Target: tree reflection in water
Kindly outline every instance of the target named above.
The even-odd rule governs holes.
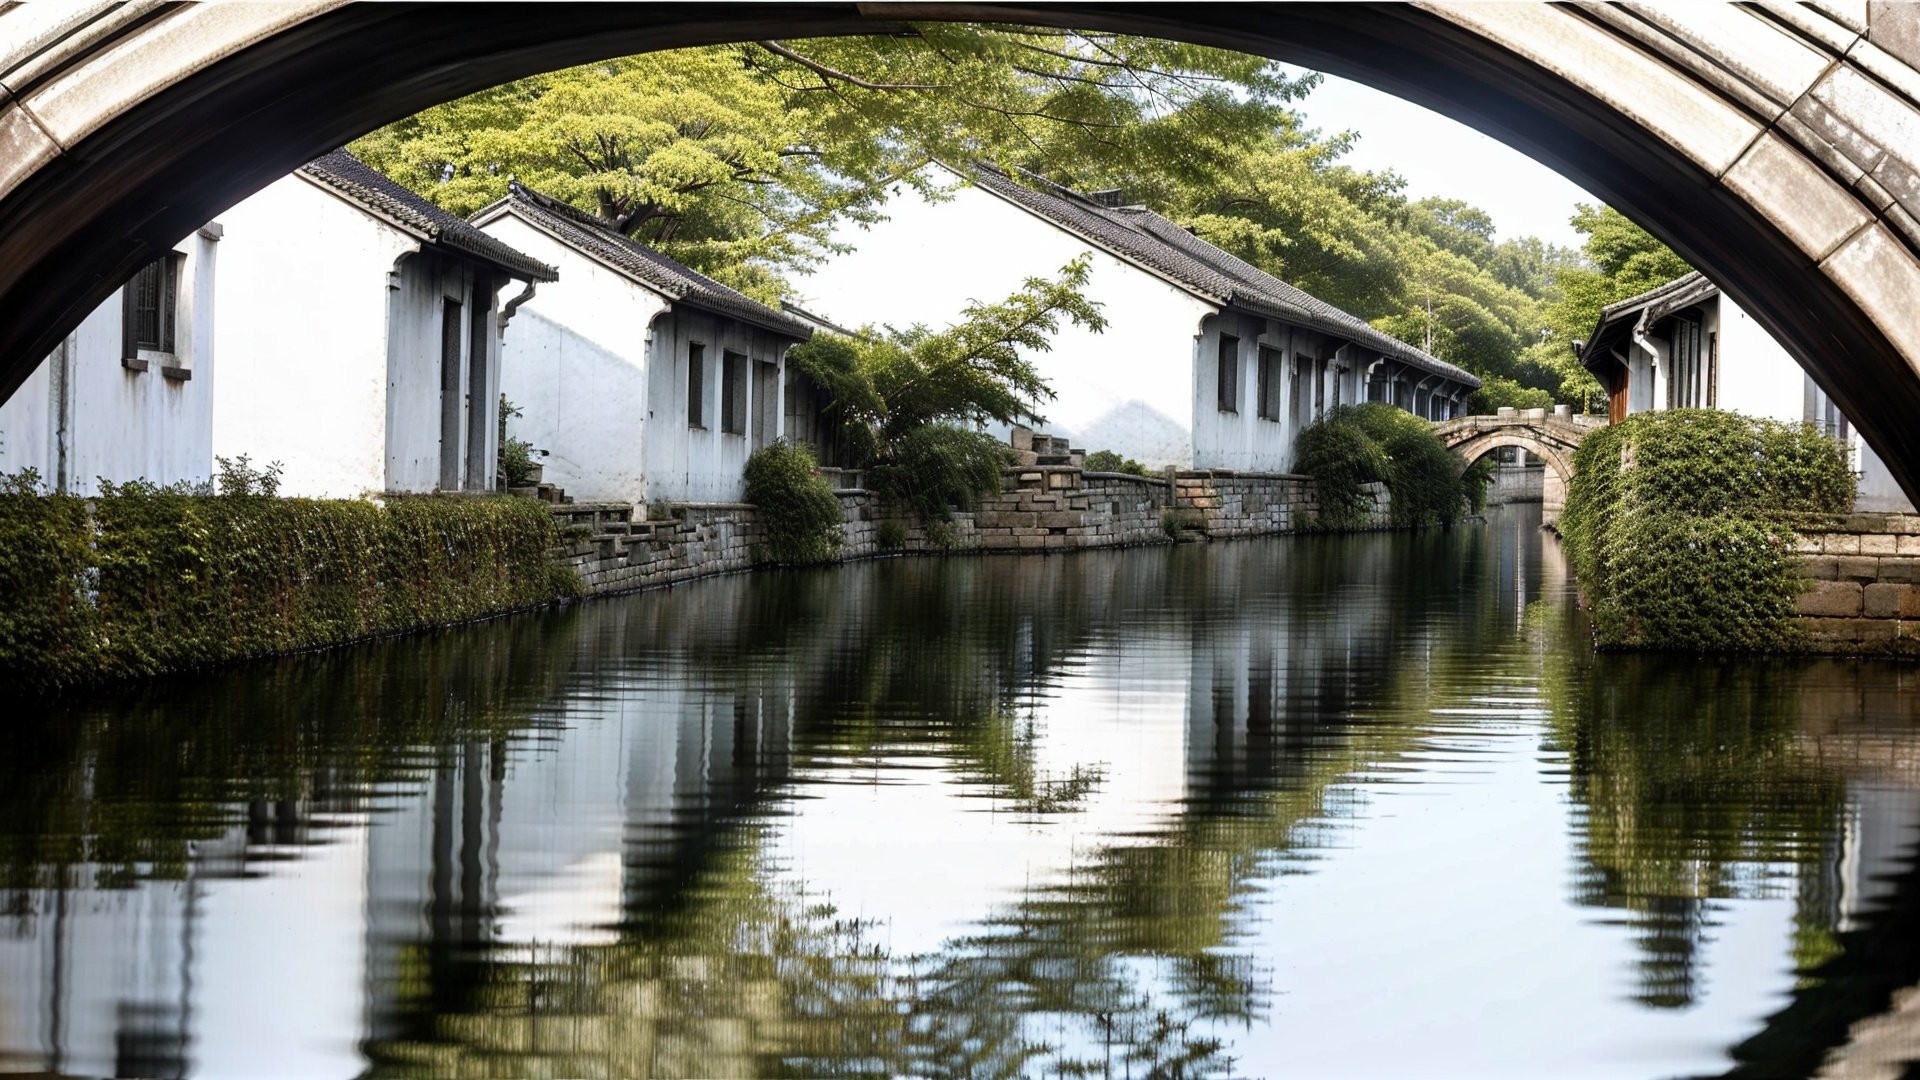
[[[184,940],[192,940],[195,892],[222,878],[274,875],[309,848],[365,831],[360,1051],[372,1076],[645,1075],[1200,1075],[1236,1073],[1234,1034],[1271,1021],[1282,986],[1254,943],[1261,893],[1285,875],[1312,872],[1366,809],[1358,790],[1418,779],[1421,764],[1491,715],[1528,717],[1568,772],[1576,902],[1620,915],[1639,942],[1638,1001],[1664,1009],[1698,1001],[1718,902],[1792,896],[1795,958],[1812,993],[1876,921],[1859,875],[1912,871],[1911,859],[1862,863],[1861,776],[1879,777],[1846,717],[1884,717],[1886,671],[1839,664],[1711,664],[1587,653],[1555,562],[1524,532],[1464,528],[1451,533],[1292,540],[1062,558],[890,561],[830,571],[766,573],[73,702],[1,733],[0,864],[14,939],[40,941],[49,920],[74,920],[68,894],[129,894],[154,881],[185,882]],[[930,944],[898,945],[884,910],[856,914],[781,857],[781,837],[844,784],[947,791],[1035,835],[1071,834],[1071,855]],[[1100,739],[1062,740],[1058,700],[1111,699],[1130,686],[1161,692],[1149,721],[1173,732],[1170,789],[1139,807]],[[196,978],[190,972],[123,995],[116,1067],[161,1076],[194,1071]],[[1,1050],[0,1065],[61,1069],[72,1035]],[[897,874],[949,873],[934,849]],[[1876,728],[1899,747],[1920,716]],[[78,1005],[84,993],[47,990],[45,1000]],[[33,979],[78,978],[55,964]]]

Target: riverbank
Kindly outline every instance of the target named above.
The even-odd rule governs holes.
[[[25,480],[0,494],[0,686],[36,692],[206,668],[255,657],[290,654],[477,620],[547,604],[580,591],[578,580],[548,558],[559,532],[545,507],[519,498],[414,496],[371,500],[307,500],[263,494],[210,494],[130,483],[91,498],[38,492]]]
[[[931,528],[905,513],[889,511],[870,490],[855,487],[837,490],[843,513],[842,540],[834,563],[895,554],[1036,553],[1088,550],[1211,539],[1279,535],[1309,530],[1318,509],[1314,481],[1305,475],[1214,470],[1175,472],[1156,477],[1088,471],[1072,463],[1023,466],[1007,470],[1003,491]],[[679,503],[650,520],[634,520],[632,507],[622,503],[580,503],[553,506],[564,540],[550,552],[556,566],[578,574],[589,596],[614,595],[755,567],[762,535],[752,505],[741,503]],[[1363,486],[1369,505],[1360,530],[1388,528],[1392,501],[1384,483]]]

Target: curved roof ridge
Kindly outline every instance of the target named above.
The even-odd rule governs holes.
[[[508,245],[366,164],[343,147],[313,159],[294,172],[331,190],[367,212],[386,219],[440,247],[486,262],[518,278],[549,282],[557,280],[557,270]]]
[[[475,220],[486,220],[509,208],[558,241],[604,264],[673,300],[747,322],[802,340],[811,338],[812,324],[762,303],[610,227],[584,211],[513,181],[508,195],[476,213]]]
[[[977,184],[1068,231],[1108,248],[1111,253],[1170,279],[1192,292],[1225,304],[1233,304],[1349,339],[1387,356],[1474,387],[1482,385],[1478,377],[1375,328],[1363,320],[1198,237],[1164,216],[1143,207],[1108,208],[1048,179],[1020,169],[1020,175],[1051,191],[1022,185],[1012,173],[985,163],[975,163],[970,173]]]

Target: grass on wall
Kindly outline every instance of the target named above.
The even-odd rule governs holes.
[[[145,483],[105,484],[96,498],[42,493],[33,473],[0,479],[0,669],[0,682],[39,689],[195,668],[248,657],[313,649],[374,636],[455,623],[581,593],[578,577],[548,561],[557,530],[547,507],[532,500],[503,497],[393,497],[384,502],[277,498],[250,485],[224,495]]]

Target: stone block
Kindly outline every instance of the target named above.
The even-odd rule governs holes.
[[[1897,539],[1894,535],[1882,533],[1868,533],[1859,535],[1860,553],[1864,555],[1893,555],[1897,553]]]
[[[1903,556],[1920,556],[1920,536],[1912,535],[1901,535],[1896,537],[1896,553]]]
[[[1079,526],[1085,523],[1085,514],[1079,511],[1065,510],[1045,512],[1038,514],[1038,526],[1045,528],[1062,528]]]
[[[1874,583],[1863,586],[1863,614],[1869,618],[1881,619],[1898,617],[1902,612],[1903,601],[1912,590],[1911,586],[1882,583]]]
[[[1830,533],[1821,535],[1821,551],[1826,554],[1847,555],[1859,555],[1859,534]]]
[[[1846,556],[1836,558],[1836,571],[1835,578],[1842,581],[1871,582],[1880,580],[1881,560],[1875,557],[1863,556]]]
[[[1798,596],[1796,603],[1797,614],[1826,618],[1855,618],[1862,612],[1863,598],[1863,587],[1857,583],[1842,581],[1822,581],[1814,583],[1814,588]]]
[[[1892,583],[1920,583],[1920,558],[1881,558],[1879,562],[1879,581]]]

